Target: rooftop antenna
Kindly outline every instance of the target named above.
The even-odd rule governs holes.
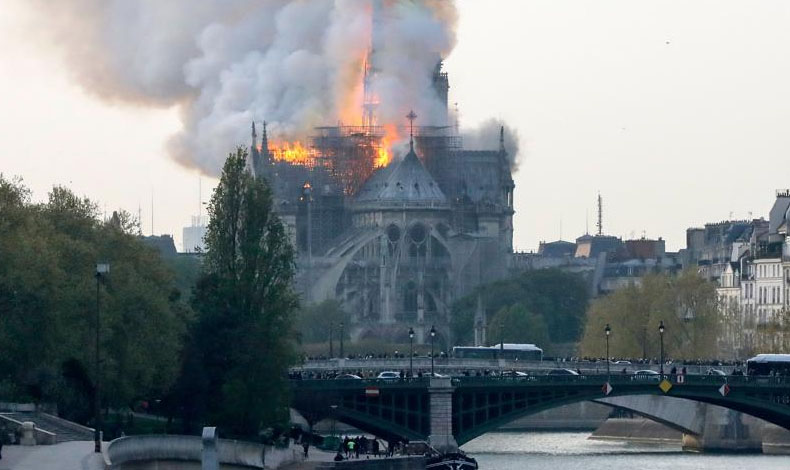
[[[597,235],[600,236],[603,234],[602,231],[602,198],[600,193],[599,191],[597,200],[598,208],[597,232]]]
[[[454,102],[455,114],[455,128],[456,134],[460,134],[460,126],[459,109],[458,102]]]
[[[409,118],[410,124],[410,151],[414,151],[413,142],[413,121],[418,117],[414,112],[413,110],[410,110],[409,114],[406,116],[408,120]]]

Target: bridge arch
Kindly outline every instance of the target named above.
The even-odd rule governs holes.
[[[484,377],[453,378],[450,390],[452,403],[451,412],[439,411],[442,419],[451,419],[452,434],[459,446],[483,434],[495,430],[516,419],[545,410],[582,401],[630,395],[656,395],[687,399],[732,409],[790,429],[790,378],[769,378],[702,376],[688,376],[683,384],[669,384],[662,389],[656,381],[635,380],[630,376],[613,376],[607,380],[611,387],[609,394],[605,393],[606,376],[597,375],[578,376]],[[331,408],[326,399],[336,403],[334,410],[338,418],[361,429],[387,437],[425,440],[431,435],[431,427],[436,425],[437,411],[430,409],[429,392],[433,389],[428,378],[393,382],[379,381],[295,381],[295,408],[322,409],[317,415],[326,415]]]

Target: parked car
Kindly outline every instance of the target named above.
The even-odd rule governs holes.
[[[576,376],[580,375],[577,372],[570,369],[562,368],[555,368],[557,369],[552,369],[547,372],[547,375],[571,375]]]
[[[657,381],[660,380],[660,375],[658,372],[651,370],[638,370],[634,372],[634,379],[639,380],[653,380]]]
[[[343,375],[339,375],[334,379],[352,379],[361,380],[361,377],[357,375],[353,374],[341,374]]]
[[[378,374],[377,379],[389,379],[389,380],[402,378],[399,372],[395,371],[383,371]]]
[[[614,364],[625,365],[629,365],[633,364],[629,361],[625,360],[619,360],[612,362]]]
[[[727,375],[724,371],[717,369],[708,369],[707,374],[708,375],[726,376]]]
[[[449,377],[450,376],[446,375],[434,372],[434,373],[429,372],[421,374],[424,377],[445,378]]]
[[[530,375],[526,373],[521,371],[503,371],[501,375],[503,377],[527,377]]]

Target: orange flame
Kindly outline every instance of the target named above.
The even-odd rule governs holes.
[[[292,143],[286,141],[284,142],[278,142],[270,143],[269,148],[270,154],[275,161],[285,161],[294,164],[308,166],[312,164],[315,156],[315,151],[305,147],[300,142],[296,141]]]
[[[380,146],[377,151],[377,155],[374,162],[374,167],[379,168],[387,166],[392,160],[392,155],[391,148],[393,143],[398,140],[397,127],[392,124],[388,124],[383,127],[385,132],[380,142]]]

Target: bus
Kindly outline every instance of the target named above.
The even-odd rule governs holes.
[[[483,346],[476,347],[466,346],[457,346],[453,347],[452,352],[453,357],[458,358],[485,359],[498,359],[500,358],[513,360],[542,361],[543,355],[543,350],[534,344],[522,344],[504,343],[503,345]]]
[[[760,354],[747,360],[747,375],[752,376],[759,375],[763,376],[772,375],[790,375],[790,354]]]

